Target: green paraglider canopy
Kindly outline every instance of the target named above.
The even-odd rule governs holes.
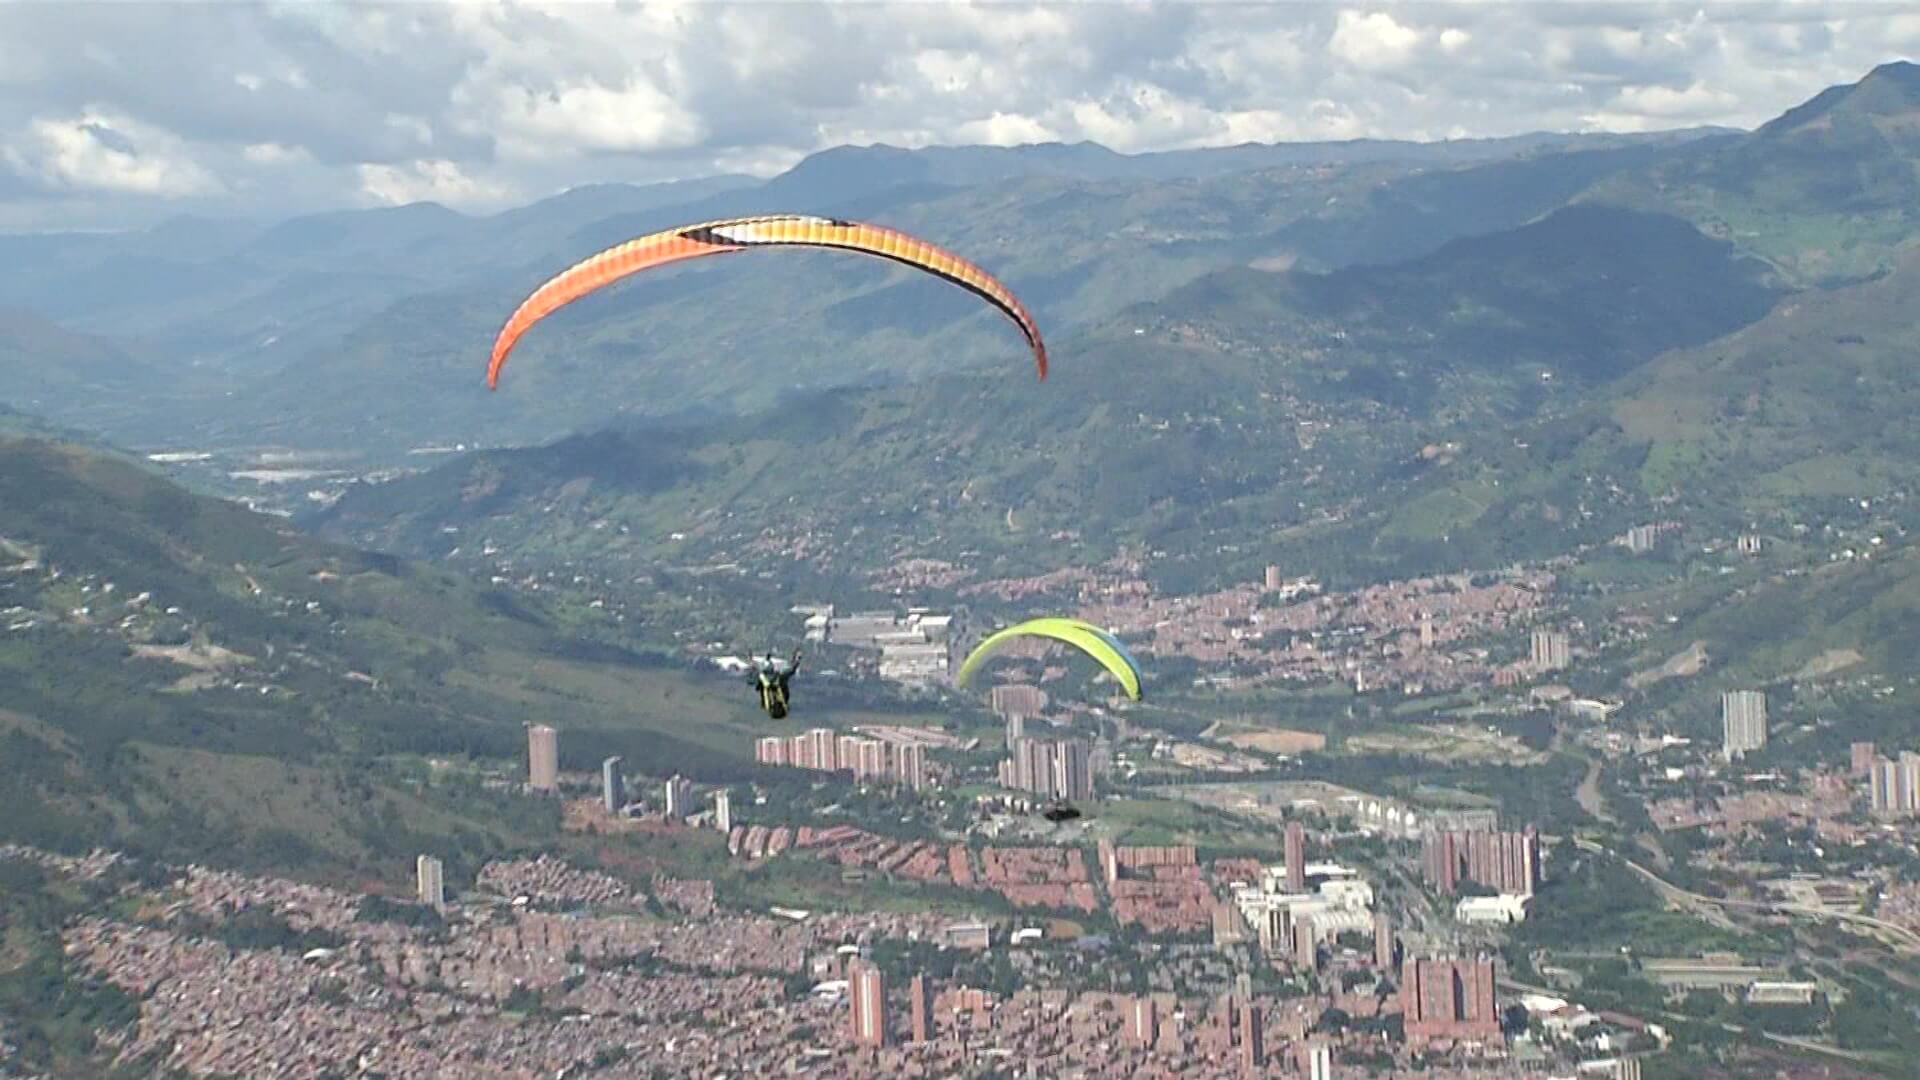
[[[1074,646],[1101,664],[1120,684],[1131,699],[1139,700],[1141,696],[1141,672],[1137,663],[1119,640],[1100,628],[1078,619],[1063,617],[1044,617],[1023,622],[996,632],[981,642],[965,659],[955,677],[955,685],[964,687],[975,671],[996,653],[1016,638],[1031,636],[1051,638]]]

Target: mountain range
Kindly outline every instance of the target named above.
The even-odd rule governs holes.
[[[1759,280],[1763,268],[1677,221],[1632,212],[1577,206],[1510,233],[1458,241],[1412,262],[1315,274],[1225,270],[1128,313],[1140,324],[1092,334],[1061,353],[1045,385],[1018,374],[958,375],[892,388],[803,394],[764,414],[664,430],[646,423],[533,451],[497,451],[391,483],[359,488],[314,520],[337,535],[414,555],[439,555],[479,529],[496,548],[574,550],[569,532],[597,533],[603,520],[628,525],[626,545],[650,538],[687,557],[732,555],[764,533],[858,539],[853,552],[807,549],[810,569],[883,565],[895,550],[950,557],[958,550],[1007,555],[1006,570],[1051,568],[1022,558],[1025,535],[1072,531],[1089,538],[1077,558],[1109,556],[1126,544],[1172,549],[1218,565],[1214,549],[1317,522],[1346,508],[1355,491],[1407,489],[1404,465],[1430,435],[1548,414],[1582,392],[1665,350],[1710,340],[1764,316],[1775,294]],[[1275,558],[1329,572],[1336,568],[1281,547]]]
[[[1682,146],[1652,169],[1618,174],[1598,184],[1588,198],[1674,214],[1767,260],[1786,280],[1798,285],[1832,285],[1868,279],[1890,271],[1900,252],[1909,248],[1920,216],[1920,179],[1912,165],[1920,155],[1920,135],[1912,120],[1920,108],[1920,65],[1898,61],[1875,68],[1857,83],[1830,88],[1744,137]]]
[[[0,236],[0,308],[22,311],[128,357],[119,385],[81,385],[37,367],[58,362],[29,332],[0,321],[0,353],[36,411],[136,445],[285,446],[382,455],[428,443],[521,443],[551,439],[626,415],[657,415],[700,405],[749,413],[793,389],[908,379],[1006,360],[1006,331],[968,298],[911,273],[867,260],[795,252],[661,271],[571,306],[523,343],[509,392],[488,396],[479,378],[493,333],[522,295],[573,260],[628,237],[686,222],[772,211],[834,213],[904,228],[966,253],[1012,283],[1058,343],[1212,270],[1258,261],[1326,267],[1415,256],[1461,236],[1519,225],[1620,169],[1643,167],[1676,146],[1728,136],[1703,130],[1642,136],[1539,136],[1426,144],[1361,141],[1122,155],[1091,144],[903,150],[883,146],[830,149],[763,183],[736,176],[645,187],[597,184],[492,217],[471,218],[433,204],[312,215],[281,223],[179,219],[140,233]]]
[[[1764,514],[1781,528],[1828,491],[1900,488],[1912,474],[1909,426],[1893,422],[1911,383],[1899,369],[1914,232],[1878,232],[1882,203],[1815,202],[1804,186],[1733,184],[1766,227],[1718,231],[1678,211],[1714,200],[1703,179],[1678,194],[1664,176],[1788,176],[1816,150],[1863,177],[1917,165],[1907,144],[1858,132],[1898,129],[1914,66],[1893,65],[1755,132],[1598,154],[1648,153],[1646,163],[1606,169],[1592,184],[1530,187],[1546,207],[1512,227],[1409,245],[1407,257],[1319,269],[1241,263],[1203,273],[1080,333],[1056,349],[1055,376],[1037,387],[1015,370],[950,375],[903,386],[802,393],[760,414],[663,428],[642,423],[537,450],[489,452],[398,483],[359,488],[315,522],[336,535],[424,556],[445,554],[449,526],[484,531],[501,550],[644,559],[733,556],[749,545],[799,551],[809,572],[872,567],[906,554],[967,559],[988,576],[1102,557],[1130,544],[1175,552],[1160,568],[1170,581],[1231,580],[1270,560],[1342,581],[1550,555],[1678,510],[1729,527]],[[1541,179],[1532,160],[1423,174],[1381,184],[1346,220],[1357,239],[1404,215],[1409,203],[1486,202],[1489,187]],[[1812,222],[1848,230],[1850,258],[1877,268],[1864,279],[1806,280],[1786,253]],[[1836,430],[1818,419],[1858,408],[1873,421]],[[1665,208],[1609,192],[1667,191]],[[617,544],[591,532],[607,521],[627,526]],[[1034,542],[1059,532],[1079,535],[1076,547]],[[1333,217],[1276,229],[1332,230]]]

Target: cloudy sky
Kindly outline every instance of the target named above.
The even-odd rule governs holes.
[[[434,200],[475,213],[521,203],[585,182],[662,180],[734,171],[770,175],[815,149],[843,143],[939,144],[1093,140],[1122,151],[1365,136],[1426,139],[1550,130],[1639,130],[1709,124],[1752,127],[1831,84],[1853,81],[1882,61],[1920,56],[1920,0],[1750,0],[1732,3],[1298,3],[1076,4],[543,2],[395,3],[0,0],[0,229],[95,227],[142,222],[182,211],[259,214]]]

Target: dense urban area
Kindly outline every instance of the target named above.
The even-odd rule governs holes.
[[[1638,1077],[1717,1027],[1845,1060],[1854,986],[1834,960],[1920,951],[1920,886],[1905,878],[1920,817],[1920,754],[1854,741],[1832,760],[1766,755],[1781,725],[1760,688],[1718,694],[1717,740],[1637,730],[1616,699],[1580,695],[1563,682],[1616,643],[1558,612],[1552,570],[1408,580],[1341,594],[1270,569],[1257,585],[1166,601],[1125,575],[1074,577],[1080,609],[1134,638],[1142,656],[1197,655],[1241,681],[1334,682],[1404,700],[1468,690],[1477,716],[1427,724],[1398,751],[1423,760],[1545,760],[1538,730],[1589,764],[1576,789],[1542,794],[1542,821],[1459,799],[1438,804],[1314,776],[1329,733],[1220,720],[1185,738],[1154,728],[1125,697],[1063,688],[1075,662],[1047,642],[1003,656],[984,695],[994,727],[878,722],[753,737],[752,759],[803,786],[698,782],[609,756],[592,773],[562,770],[564,728],[528,725],[523,765],[468,778],[513,798],[558,803],[566,834],[596,846],[483,863],[455,882],[438,853],[418,852],[411,895],[350,891],[191,865],[153,865],[106,850],[81,858],[14,846],[3,857],[97,889],[98,901],[59,934],[66,957],[125,995],[140,1022],[108,1043],[122,1063],[155,1060],[196,1075],[681,1075],[700,1067],[855,1075],[1239,1075],[1331,1077],[1418,1066],[1426,1075]],[[912,688],[940,683],[973,629],[931,609],[840,613],[816,603],[791,613],[812,645]],[[868,911],[744,902],[727,886],[622,853],[668,843],[738,867],[817,866],[836,882],[915,889]],[[1179,821],[1160,843],[1132,843],[1107,815]],[[1043,800],[1081,802],[1088,817],[1056,825],[1031,812]],[[1640,911],[1609,910],[1635,888],[1658,899]],[[1686,677],[1687,657],[1629,680]],[[1759,558],[1756,544],[1734,544],[1730,558]],[[1627,815],[1645,830],[1621,845]]]

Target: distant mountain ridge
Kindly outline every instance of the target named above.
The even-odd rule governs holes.
[[[149,393],[164,380],[165,374],[101,338],[72,332],[32,312],[0,309],[0,381],[6,384],[7,402],[26,412],[34,412],[53,404],[65,411],[85,415],[90,400]]]
[[[1187,583],[1219,583],[1270,560],[1344,580],[1545,557],[1680,510],[1717,522],[1804,503],[1820,489],[1790,479],[1751,483],[1752,474],[1798,476],[1844,435],[1883,490],[1913,479],[1920,452],[1889,433],[1907,397],[1894,368],[1907,270],[1867,284],[1808,288],[1777,255],[1803,234],[1780,187],[1752,188],[1775,208],[1752,236],[1700,228],[1683,203],[1638,198],[1676,176],[1703,194],[1748,192],[1715,169],[1750,160],[1757,176],[1811,180],[1800,148],[1775,130],[1696,140],[1615,169],[1594,165],[1592,183],[1555,205],[1577,176],[1527,177],[1535,196],[1507,227],[1448,239],[1415,256],[1309,274],[1269,260],[1290,229],[1343,227],[1368,236],[1369,211],[1292,221],[1245,243],[1241,264],[1206,271],[1057,345],[1055,378],[1037,390],[1002,375],[822,396],[688,436],[630,429],[521,454],[502,452],[350,496],[317,522],[337,535],[418,555],[443,555],[442,528],[481,529],[511,551],[582,550],[593,521],[620,521],[632,531],[619,557],[643,561],[662,552],[736,553],[759,533],[811,536],[841,550],[809,561],[845,569],[908,552],[935,558],[964,552],[986,572],[1024,572],[1101,556],[1123,543],[1186,553],[1187,564],[1156,571]],[[1515,165],[1384,180],[1367,202],[1378,213],[1436,213],[1455,197],[1433,186],[1471,182],[1514,190]],[[1916,234],[1880,210],[1814,201],[1805,222],[1889,225],[1880,252],[1898,255]],[[1821,416],[1843,415],[1860,393],[1825,378],[1836,370],[1884,387],[1864,409],[1875,423],[1839,432]],[[553,497],[576,478],[587,446],[625,467],[599,465],[583,499]],[[1799,351],[1768,350],[1764,364],[1797,364],[1761,379],[1759,344],[1788,333]],[[1082,536],[1069,548],[1028,547],[1022,532]],[[749,479],[778,461],[787,482],[764,494]],[[1717,432],[1744,412],[1754,439]],[[495,494],[480,505],[453,496],[480,488]],[[1849,345],[1846,319],[1873,328]],[[725,507],[733,522],[711,519],[700,507]],[[1851,106],[1837,99],[1822,114],[1843,117]]]
[[[596,248],[679,222],[778,210],[829,213],[880,220],[955,246],[1010,279],[1059,339],[1218,267],[1283,251],[1313,267],[1406,256],[1470,231],[1510,227],[1612,170],[1633,167],[1701,133],[1644,136],[1541,136],[1428,144],[1372,142],[1259,146],[1124,156],[1090,144],[1025,147],[834,148],[764,183],[734,176],[654,186],[591,185],[485,219],[429,205],[311,215],[276,224],[179,219],[134,235],[0,237],[0,304],[32,309],[70,329],[105,337],[159,370],[202,377],[161,387],[158,399],[88,401],[90,419],[121,440],[170,443],[189,430],[228,440],[396,450],[415,441],[543,440],[633,411],[658,412],[707,403],[751,412],[792,387],[919,377],[955,366],[995,362],[1003,344],[996,325],[937,289],[859,260],[779,258],[659,274],[568,310],[530,342],[510,402],[473,393],[466,372],[508,310],[545,276]],[[1396,216],[1383,228],[1381,216],[1347,209],[1381,200]],[[101,418],[98,405],[119,405],[119,415]]]
[[[1314,274],[1237,269],[1209,274],[1056,350],[1053,376],[1037,387],[1017,371],[807,397],[731,422],[673,430],[639,427],[459,461],[424,475],[355,491],[312,522],[340,539],[423,557],[437,557],[476,532],[515,557],[605,544],[587,538],[611,522],[623,525],[620,559],[673,550],[678,558],[734,555],[761,532],[816,536],[814,564],[850,570],[891,550],[949,559],[962,549],[1009,572],[1053,568],[1052,560],[1102,558],[1126,544],[1204,553],[1226,544],[1318,573],[1361,577],[1406,557],[1441,558],[1421,534],[1382,547],[1306,552],[1327,515],[1386,511],[1419,481],[1404,465],[1425,440],[1574,409],[1587,393],[1671,349],[1709,341],[1765,316],[1778,294],[1759,281],[1763,267],[1674,219],[1603,207],[1572,207],[1513,231],[1455,241],[1416,261]],[[1088,537],[1084,547],[1032,551],[1002,523],[1010,511],[1041,535],[1067,530]],[[1196,554],[1195,572],[1240,572]],[[1278,532],[1298,534],[1282,548],[1259,541]],[[694,536],[685,545],[661,542],[669,532]],[[732,522],[712,519],[708,507],[725,507]]]
[[[1091,146],[832,149],[765,183],[731,179],[658,188],[594,187],[479,220],[428,205],[243,228],[177,222],[146,235],[0,238],[0,285],[0,300],[104,340],[162,376],[140,393],[40,394],[33,410],[138,443],[174,442],[182,431],[229,446],[270,444],[362,452],[386,461],[419,443],[538,443],[624,418],[706,408],[751,415],[794,391],[922,379],[961,369],[999,370],[1011,348],[1002,324],[963,294],[864,259],[787,253],[661,271],[573,305],[528,337],[509,387],[488,395],[477,375],[498,322],[538,281],[597,247],[683,221],[778,209],[875,218],[953,246],[1002,276],[1032,305],[1055,349],[1072,353],[1157,301],[1199,302],[1210,288],[1237,289],[1244,320],[1264,279],[1239,272],[1405,265],[1460,239],[1505,234],[1576,203],[1677,218],[1769,265],[1779,288],[1823,287],[1885,274],[1915,235],[1915,161],[1904,128],[1912,65],[1889,65],[1754,133],[1684,132],[1643,138],[1551,136],[1441,144],[1356,143],[1237,147],[1130,156]],[[1372,357],[1355,377],[1419,394],[1433,372],[1407,355]],[[1490,326],[1460,312],[1442,327],[1454,350],[1468,333],[1488,334],[1489,355],[1526,348],[1526,331]],[[1593,358],[1539,358],[1564,377]],[[1542,394],[1505,383],[1521,414]],[[1696,313],[1649,295],[1654,307],[1684,321]],[[1595,342],[1641,328],[1596,325]]]
[[[1844,284],[1886,273],[1920,235],[1920,65],[1898,61],[1877,67],[1856,83],[1831,88],[1742,138],[1705,140],[1678,148],[1664,163],[1643,172],[1618,174],[1598,184],[1586,198],[1677,215],[1771,263],[1786,282],[1799,287]]]
[[[1697,128],[1678,131],[1622,135],[1574,135],[1542,132],[1503,137],[1425,142],[1371,139],[1285,143],[1251,143],[1211,148],[1123,153],[1093,142],[1028,144],[1008,147],[939,145],[910,149],[884,144],[833,147],[810,155],[766,185],[771,190],[808,199],[832,191],[847,197],[887,187],[926,184],[969,186],[1039,176],[1084,180],[1191,180],[1298,165],[1349,165],[1411,160],[1432,166],[1457,166],[1538,154],[1639,145],[1663,145],[1722,132],[1720,128]]]
[[[1906,61],[1895,61],[1878,66],[1857,82],[1830,87],[1803,104],[1795,107],[1757,129],[1758,134],[1768,137],[1780,137],[1851,119],[1888,119],[1896,121],[1888,135],[1893,136],[1897,132],[1911,135],[1911,125],[1898,122],[1910,119],[1920,108],[1920,64]]]

